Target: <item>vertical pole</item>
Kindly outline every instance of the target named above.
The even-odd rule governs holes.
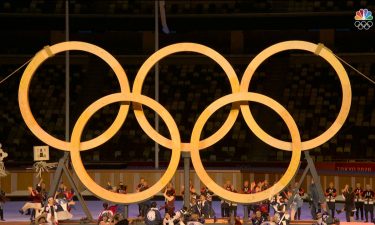
[[[65,51],[65,78],[66,91],[65,96],[66,100],[65,101],[65,140],[68,142],[70,139],[70,129],[69,125],[70,117],[69,111],[70,113],[70,107],[69,103],[70,101],[69,97],[70,87],[69,77],[70,71],[70,65],[69,67],[70,62],[69,51]],[[69,0],[65,0],[65,40],[69,42]]]
[[[159,15],[159,6],[158,1],[155,1],[155,52],[158,51],[159,47],[159,23],[158,19]],[[155,99],[158,103],[159,101],[159,65],[158,61],[155,65]],[[158,169],[159,167],[159,146],[157,142],[155,142],[155,168]],[[155,111],[155,129],[158,133],[159,131],[159,117],[157,113]]]
[[[309,151],[304,151],[305,157],[307,161],[309,169],[314,181],[317,188],[319,194],[319,198],[321,205],[322,206],[324,207],[323,210],[326,210],[326,200],[324,194],[323,189],[321,185],[320,179],[317,172],[316,168],[312,159],[309,154]],[[328,214],[330,214],[329,210],[327,210]]]
[[[123,211],[124,215],[123,214],[124,218],[128,218],[129,213],[128,212],[128,205],[124,205],[124,213]]]
[[[73,177],[69,170],[69,169],[66,163],[64,163],[63,168],[64,171],[70,184],[72,189],[75,191],[75,195],[78,199],[81,204],[81,206],[86,216],[89,221],[93,221],[93,219],[92,215],[87,206],[86,202],[85,202],[83,197],[79,191],[77,186],[73,179]]]
[[[183,151],[182,156],[184,160],[184,197],[184,206],[188,208],[190,207],[190,187],[189,183],[190,177],[190,153],[188,152],[184,152]]]

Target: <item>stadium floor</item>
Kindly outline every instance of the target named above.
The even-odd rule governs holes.
[[[29,221],[29,216],[24,215],[20,215],[18,211],[24,203],[23,201],[13,201],[5,203],[5,207],[4,216],[6,221],[2,223],[9,224],[10,221],[25,221],[25,222]],[[102,201],[86,201],[88,207],[91,212],[94,219],[96,219],[100,212],[102,208]],[[79,220],[85,216],[79,202],[76,202],[76,210],[73,210],[72,213],[74,215],[73,220]],[[311,220],[310,210],[308,204],[304,203],[302,210],[301,220]],[[129,207],[129,217],[132,218],[136,217],[138,214],[138,206],[135,204],[131,204]],[[214,201],[213,206],[216,213],[217,217],[220,217],[220,201]],[[243,206],[239,204],[237,212],[237,216],[243,217]],[[341,213],[341,214],[337,216],[341,221],[345,221],[345,213]],[[176,201],[176,209],[180,209],[182,205],[182,201]],[[340,203],[336,204],[336,208],[340,209],[344,205]],[[163,202],[161,201],[157,201],[159,207]],[[162,211],[162,216],[164,213]],[[357,222],[362,222],[361,220]]]

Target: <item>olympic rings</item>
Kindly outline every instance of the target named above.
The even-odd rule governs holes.
[[[130,92],[128,80],[124,70],[116,59],[106,51],[94,45],[82,42],[64,42],[48,47],[37,53],[25,70],[20,82],[19,91],[19,104],[22,116],[30,130],[41,140],[52,147],[66,151],[70,151],[73,167],[80,180],[93,194],[108,201],[126,204],[139,202],[150,198],[162,189],[172,178],[177,168],[181,151],[190,151],[194,167],[198,175],[204,184],[222,198],[239,203],[251,203],[261,201],[268,198],[283,189],[291,180],[297,172],[301,151],[313,148],[327,141],[338,132],[348,115],[351,103],[351,86],[346,72],[341,64],[330,51],[321,44],[317,45],[309,42],[299,41],[288,41],[276,44],[264,50],[254,58],[248,66],[241,81],[239,81],[233,68],[224,57],[212,49],[202,45],[191,43],[180,43],[171,45],[161,49],[149,57],[141,67],[135,79],[132,92]],[[340,80],[343,94],[342,105],[338,116],[330,128],[319,136],[311,140],[302,142],[295,122],[285,108],[274,100],[261,94],[248,92],[250,81],[257,67],[266,59],[276,53],[292,49],[296,49],[310,51],[320,56],[330,63],[337,73]],[[30,82],[37,68],[47,59],[57,53],[69,50],[77,50],[89,52],[100,57],[113,69],[120,83],[121,93],[117,93],[106,96],[91,104],[81,115],[75,125],[72,133],[71,142],[62,141],[50,135],[41,128],[31,113],[28,96]],[[195,124],[192,133],[190,143],[181,143],[179,131],[175,122],[167,110],[151,98],[141,95],[143,82],[148,72],[154,64],[163,58],[171,54],[184,51],[200,53],[207,56],[220,65],[227,75],[233,93],[215,100],[201,114]],[[149,189],[140,193],[133,193],[122,195],[107,191],[92,180],[85,169],[80,156],[80,151],[89,150],[106,142],[119,130],[126,118],[130,102],[133,102],[136,118],[144,131],[149,136],[156,142],[172,150],[171,161],[165,173],[159,181]],[[198,151],[213,145],[228,133],[237,118],[240,109],[247,124],[254,134],[271,146],[284,150],[292,151],[292,158],[286,173],[275,185],[265,191],[256,194],[246,195],[228,192],[222,188],[212,180],[204,169]],[[274,138],[263,131],[252,117],[248,103],[243,101],[254,101],[269,106],[278,113],[285,122],[291,134],[292,142],[285,142]],[[118,115],[109,129],[99,136],[91,140],[81,143],[81,134],[89,118],[102,107],[115,102],[122,102]],[[227,104],[233,104],[228,117],[220,129],[211,136],[203,140],[199,140],[204,125],[210,116],[218,109]],[[142,108],[143,104],[148,106],[161,116],[165,122],[171,134],[171,141],[155,131],[146,119]]]
[[[45,143],[57,149],[69,151],[69,143],[58,139],[49,134],[44,130],[40,126],[35,119],[31,111],[28,96],[30,82],[35,72],[42,63],[47,59],[54,56],[56,54],[64,51],[73,50],[78,50],[91,53],[103,59],[112,69],[115,73],[119,81],[120,85],[121,91],[125,93],[130,93],[130,86],[125,72],[118,61],[113,56],[103,49],[88,43],[71,41],[73,42],[64,42],[47,47],[37,53],[33,58],[26,68],[21,79],[19,89],[19,105],[22,116],[26,124],[36,137]],[[96,147],[104,143],[114,136],[120,128],[126,117],[128,112],[129,106],[121,105],[118,114],[113,123],[108,129],[99,136],[91,140],[82,143],[81,150],[88,150]]]
[[[286,109],[274,100],[261,94],[249,92],[250,93],[242,93],[230,94],[220,98],[207,107],[200,115],[193,129],[191,139],[191,147],[192,145],[191,156],[193,166],[199,178],[208,188],[210,190],[219,196],[230,201],[241,203],[259,202],[269,198],[284,189],[289,183],[297,172],[301,154],[301,141],[299,132],[296,123]],[[240,101],[254,101],[270,107],[284,120],[290,131],[292,142],[291,146],[292,152],[291,161],[285,173],[277,183],[276,183],[270,188],[263,191],[252,194],[241,194],[227,191],[212,180],[204,168],[199,153],[199,141],[204,125],[211,115],[224,105],[235,102],[239,102]]]
[[[142,201],[152,197],[163,189],[170,180],[171,180],[175,173],[179,164],[181,149],[180,135],[176,124],[174,120],[167,110],[156,101],[146,96],[129,93],[118,93],[105,96],[95,102],[91,105],[82,113],[74,127],[72,133],[70,150],[71,156],[71,161],[76,174],[82,183],[94,194],[99,197],[108,201],[125,204],[141,202]],[[109,104],[120,101],[135,102],[146,105],[157,112],[165,122],[170,132],[172,141],[172,153],[169,165],[163,176],[152,186],[144,191],[137,193],[122,194],[110,192],[94,182],[85,169],[80,154],[81,143],[80,141],[82,132],[86,124],[93,114],[103,107]]]
[[[284,42],[278,43],[267,48],[257,55],[250,63],[245,71],[241,81],[241,92],[247,92],[250,84],[250,81],[254,73],[261,63],[274,54],[287,50],[293,50],[293,49],[309,51],[318,55],[327,61],[331,65],[338,75],[341,84],[342,92],[342,104],[338,116],[331,126],[321,135],[313,139],[302,142],[302,150],[308,150],[316,147],[324,143],[334,136],[340,129],[348,116],[351,104],[351,97],[352,97],[350,81],[346,72],[343,66],[331,51],[321,45],[317,45],[309,42],[301,41],[288,41]],[[263,130],[257,123],[251,113],[248,105],[241,105],[241,111],[245,120],[249,127],[251,127],[255,135],[266,143],[278,149],[290,151],[291,147],[290,142],[282,141],[271,136]]]
[[[360,30],[366,29],[364,30],[366,30],[370,29],[373,25],[373,22],[372,21],[360,20],[361,21],[357,20],[354,23],[355,27],[356,27]]]
[[[137,73],[133,86],[133,93],[141,94],[142,86],[147,74],[154,64],[169,55],[180,52],[193,52],[202,54],[207,56],[220,65],[228,77],[231,87],[233,93],[239,92],[239,82],[236,73],[231,65],[221,54],[206,46],[193,43],[177,43],[165,47],[157,51],[146,60]],[[235,122],[239,113],[239,109],[233,104],[229,115],[223,125],[219,129],[219,130],[209,137],[201,141],[199,145],[199,149],[204,149],[214,144],[227,134]],[[135,105],[134,107],[140,110],[135,111],[135,116],[144,132],[157,143],[169,149],[172,141],[164,137],[153,128],[148,121],[140,105]],[[189,143],[182,143],[182,151],[190,151],[191,148]]]

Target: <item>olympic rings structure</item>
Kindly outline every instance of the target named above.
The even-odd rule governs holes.
[[[162,190],[173,177],[177,169],[179,163],[181,152],[190,152],[194,168],[201,181],[212,191],[222,198],[239,203],[251,203],[263,201],[279,192],[288,185],[297,172],[300,159],[301,151],[312,149],[326,142],[338,132],[347,118],[350,109],[352,96],[350,83],[347,73],[342,65],[332,52],[323,45],[302,41],[287,41],[278,43],[267,48],[257,55],[250,63],[245,71],[241,81],[239,79],[230,63],[219,53],[209,47],[194,43],[178,43],[167,46],[152,54],[142,65],[137,74],[131,92],[127,75],[118,61],[109,53],[100,47],[84,42],[71,41],[59,43],[51,46],[47,46],[36,54],[26,68],[21,79],[19,89],[19,105],[22,116],[26,124],[35,136],[45,143],[59,150],[69,151],[73,168],[78,177],[87,189],[100,198],[113,202],[127,204],[140,202],[150,198]],[[264,95],[248,91],[251,79],[259,65],[272,55],[287,50],[302,50],[314,53],[327,61],[337,73],[341,84],[342,92],[342,99],[341,108],[336,119],[328,129],[319,136],[302,143],[297,125],[292,117],[284,107],[274,100]],[[34,117],[31,111],[28,97],[30,83],[35,72],[44,61],[58,53],[73,50],[88,52],[99,57],[107,63],[114,72],[120,84],[121,92],[108,95],[96,101],[84,110],[74,126],[70,142],[59,140],[43,130]],[[175,121],[168,111],[158,102],[142,94],[142,86],[147,74],[156,63],[165,57],[178,52],[194,52],[207,56],[219,64],[226,74],[231,86],[232,93],[215,100],[199,116],[194,126],[189,142],[181,142],[179,131]],[[113,137],[124,123],[131,103],[137,120],[144,132],[154,141],[172,151],[170,162],[166,171],[159,181],[143,192],[131,193],[124,195],[111,192],[98,185],[89,175],[85,169],[79,151],[85,151],[99,146]],[[215,144],[228,133],[236,121],[240,111],[246,123],[256,136],[268,144],[278,149],[292,152],[291,160],[286,172],[276,184],[264,191],[252,194],[240,194],[227,191],[210,178],[203,166],[200,156],[200,151]],[[272,137],[259,126],[252,115],[247,101],[257,102],[273,109],[285,122],[291,135],[291,142],[286,142]],[[108,105],[120,101],[121,105],[118,114],[111,126],[99,136],[81,143],[81,136],[86,124],[95,112]],[[203,127],[211,115],[216,111],[227,104],[233,104],[228,117],[221,127],[208,138],[200,140]],[[170,133],[171,139],[164,137],[155,130],[147,120],[141,105],[146,105],[157,113],[164,121]]]

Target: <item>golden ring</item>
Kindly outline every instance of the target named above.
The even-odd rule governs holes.
[[[295,122],[289,113],[284,107],[274,100],[264,95],[256,93],[249,92],[247,93],[237,93],[224,96],[218,99],[208,106],[200,115],[193,129],[191,139],[191,159],[196,173],[200,179],[208,188],[210,190],[219,196],[230,201],[238,203],[250,203],[259,202],[269,198],[284,189],[290,182],[297,172],[299,165],[301,153],[301,141],[299,132]],[[204,126],[206,122],[213,113],[223,106],[235,102],[241,102],[241,105],[244,104],[243,101],[252,101],[260,103],[270,107],[272,109],[279,114],[286,124],[290,132],[292,141],[290,148],[292,149],[292,155],[291,160],[286,172],[280,179],[280,180],[271,187],[263,191],[252,194],[243,194],[231,192],[226,190],[214,181],[210,177],[204,168],[199,153],[199,140]]]
[[[336,119],[330,127],[322,134],[310,140],[302,142],[302,150],[307,150],[312,149],[324,143],[334,136],[341,128],[345,121],[349,113],[352,95],[350,81],[344,67],[332,52],[321,44],[318,45],[313,43],[302,41],[286,41],[278,43],[267,48],[257,55],[248,66],[243,75],[240,88],[241,92],[248,92],[250,81],[254,73],[261,63],[274,54],[287,50],[302,50],[309,51],[320,56],[328,62],[336,72],[340,80],[342,91],[342,102],[340,111]],[[291,146],[290,142],[280,140],[273,137],[267,133],[258,125],[250,111],[249,105],[246,104],[241,106],[241,111],[244,118],[249,127],[251,127],[255,135],[263,141],[271,146],[272,146],[281,150],[291,151]]]
[[[134,81],[132,92],[140,95],[142,91],[142,86],[147,74],[154,65],[156,63],[165,57],[172,54],[180,52],[193,52],[202,54],[210,58],[220,65],[228,77],[233,94],[239,92],[239,81],[233,68],[229,62],[220,54],[214,50],[206,46],[193,43],[177,43],[165,47],[157,51],[146,60],[139,70]],[[220,128],[213,135],[199,142],[199,149],[204,149],[214,144],[227,134],[235,122],[239,113],[239,109],[233,104],[231,110],[226,120]],[[142,129],[152,139],[159,144],[167,148],[171,148],[172,144],[171,140],[163,136],[154,129],[154,127],[150,125],[142,109],[141,105],[134,104],[134,108],[140,109],[135,112],[135,116]],[[189,151],[191,148],[189,143],[182,143],[182,151]]]
[[[35,55],[30,63],[29,63],[22,76],[19,87],[19,95],[18,97],[21,114],[26,124],[35,136],[45,143],[57,149],[69,151],[69,142],[57,139],[42,129],[35,119],[31,111],[28,96],[29,88],[31,80],[35,72],[42,63],[50,57],[52,57],[56,54],[64,51],[75,50],[83,51],[91,53],[103,59],[112,69],[115,73],[120,83],[121,92],[130,93],[130,86],[125,72],[117,60],[109,53],[100,47],[84,42],[70,41],[72,42],[64,42],[49,46],[46,47]],[[121,105],[117,116],[111,126],[99,136],[91,140],[82,142],[81,150],[88,150],[96,147],[104,143],[117,133],[126,118],[129,109],[129,105]]]
[[[101,98],[89,106],[81,115],[77,121],[73,129],[70,148],[71,161],[76,174],[81,182],[95,195],[100,198],[112,202],[126,204],[141,202],[152,197],[162,190],[173,177],[177,169],[179,163],[181,151],[181,143],[178,128],[174,120],[167,110],[159,103],[152,99],[146,96],[130,93],[116,93]],[[90,176],[85,169],[80,155],[81,147],[81,138],[82,132],[86,124],[93,114],[105,106],[115,102],[125,102],[128,106],[131,102],[135,102],[146,105],[157,112],[164,121],[170,132],[173,145],[171,146],[172,152],[170,162],[166,171],[162,177],[152,186],[144,191],[137,193],[120,194],[109,191],[97,184]]]

